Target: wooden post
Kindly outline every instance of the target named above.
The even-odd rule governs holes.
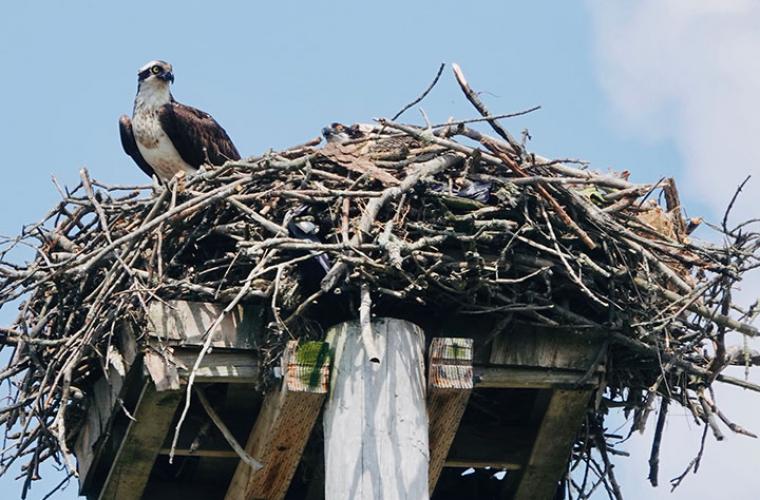
[[[553,498],[568,463],[573,442],[581,427],[592,390],[554,390],[538,431],[527,465],[521,476],[512,500],[549,500]]]
[[[338,324],[327,333],[334,357],[330,394],[323,417],[325,448],[325,499],[428,499],[428,419],[425,401],[424,360],[424,334],[418,326],[403,320],[380,318],[373,321],[371,325],[379,363],[370,362],[362,342],[360,323],[355,321]]]
[[[459,426],[473,388],[473,370],[472,366],[473,348],[473,340],[465,338],[433,338],[429,350],[428,377],[428,398],[427,405],[430,424],[429,429],[430,462],[429,469],[429,492],[433,492]]]
[[[282,499],[286,494],[327,392],[329,372],[329,356],[327,343],[321,342],[309,342],[299,345],[297,341],[289,341],[283,358],[283,382],[281,388],[267,394],[246,445],[246,452],[264,465],[263,469],[254,472],[248,464],[239,462],[226,494],[226,500],[251,499]]]
[[[131,412],[134,419],[130,423],[118,449],[105,482],[98,497],[100,499],[140,499],[147,484],[152,467],[158,455],[165,436],[169,429],[177,407],[183,394],[181,391],[170,391],[158,392],[151,380],[149,380],[144,383],[136,408]]]

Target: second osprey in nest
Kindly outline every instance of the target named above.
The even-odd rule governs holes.
[[[175,101],[170,91],[170,85],[174,80],[172,66],[165,61],[155,60],[148,63],[138,71],[138,91],[135,99],[132,120],[124,114],[119,120],[121,142],[125,151],[148,176],[156,175],[161,181],[166,182],[179,172],[195,172],[202,164],[221,165],[228,160],[239,160],[240,155],[226,132],[209,114]]]

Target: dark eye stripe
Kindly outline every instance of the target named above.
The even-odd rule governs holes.
[[[138,80],[143,80],[149,76],[150,76],[150,68],[143,71],[138,74]]]

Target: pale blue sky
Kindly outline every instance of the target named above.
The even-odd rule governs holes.
[[[147,180],[121,149],[117,129],[118,115],[131,112],[137,68],[150,59],[161,58],[173,63],[176,79],[173,92],[178,100],[210,112],[224,126],[244,156],[305,141],[317,135],[322,126],[332,121],[355,122],[393,114],[428,85],[440,62],[458,62],[494,112],[510,112],[541,104],[541,112],[506,123],[516,134],[528,126],[534,138],[532,148],[547,156],[587,158],[595,168],[629,169],[635,181],[653,181],[667,175],[689,178],[683,136],[661,130],[665,126],[682,127],[683,121],[663,112],[681,101],[656,95],[660,113],[635,115],[653,93],[638,95],[625,102],[624,82],[643,82],[635,88],[658,88],[658,73],[626,76],[626,68],[607,47],[616,38],[606,28],[636,15],[629,6],[616,13],[596,2],[461,2],[447,1],[359,3],[239,2],[74,2],[4,2],[0,8],[0,147],[5,181],[0,186],[0,234],[17,233],[22,224],[38,219],[59,198],[50,180],[51,174],[67,185],[77,182],[79,169],[85,165],[94,177],[110,183],[130,183]],[[422,105],[434,122],[474,116],[447,70],[441,83]],[[649,440],[643,440],[633,457],[618,466],[628,498],[642,498],[653,493],[644,479]],[[730,449],[760,463],[760,445],[737,445],[710,443],[709,450],[727,462]],[[698,498],[699,486],[717,482],[715,469],[707,469],[668,498]],[[662,484],[689,462],[694,445],[687,441],[663,467]],[[682,193],[692,214],[706,214],[722,200],[709,200],[696,188]],[[49,474],[33,488],[31,498],[39,498],[59,479]],[[20,485],[1,478],[0,497],[16,498]],[[734,500],[753,497],[742,488],[735,490]],[[670,92],[677,97],[682,81],[673,79]],[[10,322],[12,311],[1,310],[0,323]],[[75,498],[74,485],[56,498]],[[420,121],[416,108],[405,115],[406,120]],[[745,476],[760,467],[734,469]],[[746,487],[748,480],[732,478]],[[665,497],[666,485],[656,492]]]

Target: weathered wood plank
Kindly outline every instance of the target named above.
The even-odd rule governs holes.
[[[235,350],[231,351],[215,350],[205,355],[195,374],[195,382],[202,383],[255,384],[260,381],[260,372],[259,359],[255,350],[247,351]],[[145,353],[145,364],[159,392],[165,390],[178,390],[181,384],[185,384],[196,361],[199,351],[195,348],[164,346],[162,350],[148,349]]]
[[[284,497],[327,393],[329,377],[329,348],[325,342],[308,342],[299,346],[297,341],[290,341],[283,356],[283,382],[281,388],[270,393],[266,396],[245,447],[248,454],[263,463],[264,468],[254,473],[248,465],[240,462],[226,493],[226,500],[249,499],[280,499]]]
[[[142,370],[141,364],[133,368],[137,356],[135,348],[134,336],[126,323],[117,330],[116,342],[109,348],[106,359],[106,374],[93,384],[87,402],[87,414],[84,424],[80,430],[73,449],[77,459],[80,492],[84,493],[90,490],[96,475],[100,474],[102,467],[98,466],[101,456],[116,452],[108,441],[112,440],[114,434],[119,434],[123,429],[113,429],[114,425],[126,428],[123,418],[124,414],[120,409],[122,404],[129,405],[134,403],[139,395],[139,391],[134,391],[130,385],[130,380],[142,377],[138,372]],[[135,399],[130,398],[128,394],[133,394]]]
[[[497,365],[508,365],[528,367],[571,369],[585,371],[594,364],[598,357],[601,341],[596,338],[591,338],[565,331],[559,331],[521,324],[517,324],[512,328],[508,328],[495,337],[491,348],[490,364]]]
[[[199,457],[222,458],[239,458],[239,455],[227,445],[227,448],[210,448],[204,447],[192,450],[187,448],[175,448],[174,452],[174,456],[192,456]],[[159,452],[160,455],[169,456],[171,453],[171,448],[161,448]]]
[[[149,374],[155,385],[157,392],[168,391],[178,391],[181,387],[177,364],[174,360],[171,348],[166,348],[159,352],[158,350],[150,349],[146,350],[144,354],[144,363]]]
[[[207,332],[219,315],[223,308],[216,304],[175,300],[166,302],[155,301],[150,304],[146,332],[150,336],[177,344],[202,346],[207,334],[213,335],[214,339],[211,345],[215,347],[250,349],[255,347],[256,335],[262,328],[262,308],[238,306],[234,311],[226,315],[218,327],[212,332]]]
[[[103,434],[104,430],[101,426],[101,418],[98,410],[98,406],[92,402],[95,398],[91,398],[84,424],[80,430],[74,448],[74,453],[77,458],[77,463],[80,493],[84,493],[89,485],[92,481],[93,470],[92,466],[98,457],[99,453],[95,445],[99,437]]]
[[[468,402],[473,388],[473,372],[472,368],[473,340],[468,338],[452,338],[433,338],[429,348],[428,375],[428,391],[427,404],[429,423],[429,446],[430,452],[429,475],[429,492],[433,492]]]
[[[131,324],[128,320],[124,320],[120,325],[117,331],[117,346],[119,351],[122,355],[127,366],[131,368],[139,353],[138,351],[136,337]]]
[[[130,423],[120,445],[98,498],[104,500],[117,498],[121,500],[140,499],[148,481],[149,475],[162,444],[165,436],[169,429],[177,407],[183,393],[179,391],[171,391],[157,392],[152,381],[146,381],[132,415],[135,420]]]
[[[388,500],[409,498],[419,500],[428,498],[428,471],[429,449],[424,373],[424,332],[414,324],[398,319],[380,318],[372,321],[372,334],[380,363],[370,363],[361,338],[359,323],[355,321],[342,323],[332,328],[327,334],[334,356],[330,395],[323,417],[325,448],[325,498],[362,500],[381,498]]]
[[[477,389],[495,388],[508,389],[541,389],[564,388],[587,388],[597,386],[599,379],[598,373],[594,372],[591,377],[584,379],[586,371],[566,369],[554,369],[512,366],[474,366],[474,384]]]
[[[214,351],[205,355],[197,371],[195,380],[200,383],[257,384],[260,380],[260,361],[256,351],[226,351],[215,349]],[[174,348],[173,358],[177,365],[180,379],[185,383],[199,353],[196,349]]]
[[[592,390],[554,390],[543,418],[528,461],[519,481],[513,500],[549,500],[553,498],[568,463],[574,439],[581,428]]]

